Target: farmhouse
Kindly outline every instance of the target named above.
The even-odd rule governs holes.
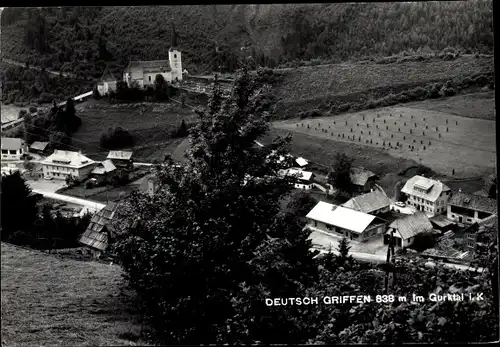
[[[389,242],[391,231],[393,234],[394,242],[394,246],[404,248],[410,246],[414,240],[416,235],[426,232],[432,232],[433,230],[432,224],[427,216],[424,212],[420,211],[414,214],[405,216],[392,222],[389,226],[384,238],[384,244],[388,244]]]
[[[114,165],[118,168],[128,168],[132,166],[133,165],[133,161],[132,156],[133,156],[133,152],[129,151],[110,151],[107,157],[108,160],[111,160]]]
[[[93,216],[86,230],[79,239],[79,243],[87,247],[94,257],[98,258],[107,248],[114,238],[114,229],[112,223],[118,213],[118,211],[120,204],[115,202],[111,202]]]
[[[389,211],[391,202],[389,198],[383,192],[378,189],[372,190],[372,192],[360,195],[352,198],[342,205],[344,207],[350,208],[355,210],[361,212],[369,214],[376,214],[385,213]]]
[[[313,183],[313,179],[315,176],[312,172],[304,171],[299,169],[295,169],[291,168],[292,169],[282,170],[281,173],[287,176],[296,176],[295,182],[294,183],[294,187],[298,189],[308,190],[312,189],[314,185]]]
[[[25,141],[19,138],[15,138],[1,137],[1,144],[2,160],[20,160],[22,155],[25,151],[24,146],[25,148]]]
[[[53,154],[46,158],[42,163],[43,172],[44,176],[59,179],[65,179],[70,175],[77,180],[82,180],[86,179],[94,167],[95,162],[85,156],[80,152],[66,151],[60,150],[56,150]]]
[[[116,167],[111,160],[107,159],[107,160],[97,164],[93,169],[90,174],[90,177],[94,178],[99,182],[97,183],[102,183],[106,181],[108,181],[115,175],[116,171]]]
[[[419,211],[424,211],[431,217],[437,214],[445,213],[447,202],[451,193],[450,188],[445,185],[440,181],[427,178],[422,176],[416,175],[407,181],[401,191],[401,192],[407,196],[407,204],[414,207]]]
[[[117,80],[116,78],[110,70],[108,66],[105,69],[101,78],[97,85],[97,89],[99,94],[102,96],[109,94],[111,92],[116,92],[117,88]]]
[[[305,217],[310,221],[307,226],[312,230],[316,230],[338,236],[344,236],[351,240],[359,241],[363,241],[381,234],[385,231],[386,222],[378,217],[361,212],[352,209],[323,202],[319,202]]]
[[[361,168],[355,168],[354,166],[351,170],[350,177],[351,181],[355,188],[357,192],[365,193],[369,192],[373,189],[378,178],[374,173],[368,170]]]
[[[32,153],[42,154],[46,154],[48,152],[49,142],[45,142],[35,141],[30,145],[29,150]]]
[[[448,202],[447,213],[447,218],[456,222],[466,224],[470,224],[484,220],[497,212],[497,203],[495,199],[477,195],[464,193],[460,191],[453,194]]]

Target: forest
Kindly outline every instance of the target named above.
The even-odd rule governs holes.
[[[183,54],[183,66],[193,73],[203,73],[211,71],[235,71],[238,59],[249,59],[258,64],[273,67],[299,60],[321,59],[328,63],[377,56],[388,56],[410,50],[442,51],[446,46],[472,53],[493,53],[493,26],[492,1],[484,0],[450,2],[380,3],[359,4],[221,5],[204,6],[200,5],[151,7],[94,7],[32,8],[8,8],[3,11],[1,22],[3,32],[2,51],[8,58],[56,70],[70,71],[78,75],[99,77],[107,61],[122,69],[129,60],[151,60],[166,57],[174,29]]]

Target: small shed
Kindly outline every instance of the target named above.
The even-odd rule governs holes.
[[[36,141],[32,143],[29,148],[29,152],[34,153],[43,154],[47,154],[49,145],[49,142],[46,142]]]
[[[93,216],[85,232],[80,236],[79,243],[88,248],[94,257],[99,258],[106,250],[113,240],[114,238],[114,232],[112,224],[113,220],[117,216],[120,204],[115,202],[110,202],[101,210]]]

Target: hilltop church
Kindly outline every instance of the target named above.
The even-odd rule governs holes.
[[[154,86],[155,79],[158,74],[162,75],[167,82],[173,83],[183,80],[183,74],[188,72],[182,69],[181,53],[177,46],[177,35],[173,27],[172,36],[172,42],[168,54],[168,60],[138,61],[130,61],[123,73],[123,80],[130,87],[135,81],[141,89],[150,86]],[[112,91],[116,91],[117,85],[117,80],[107,67],[97,86],[98,91],[101,95],[105,95]]]

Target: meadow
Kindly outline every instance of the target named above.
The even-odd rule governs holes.
[[[111,104],[103,100],[91,100],[77,106],[77,114],[82,120],[82,125],[73,136],[73,146],[80,148],[92,158],[98,160],[105,158],[109,150],[100,146],[100,135],[110,127],[119,126],[129,131],[133,136],[135,141],[133,149],[136,154],[136,161],[146,161],[154,159],[161,159],[164,151],[180,142],[171,136],[172,131],[177,130],[183,119],[188,125],[196,120],[195,114],[190,110],[174,103],[162,104],[146,103],[124,104]]]
[[[130,293],[121,290],[122,284],[121,269],[116,265],[106,264],[90,261],[81,261],[70,259],[62,259],[52,255],[25,249],[2,243],[1,248],[1,270],[2,282],[1,286],[2,322],[1,326],[2,346],[55,346],[59,345],[78,346],[97,346],[110,345],[121,346],[148,345],[139,339],[141,325],[136,314],[137,309],[131,300]]]

